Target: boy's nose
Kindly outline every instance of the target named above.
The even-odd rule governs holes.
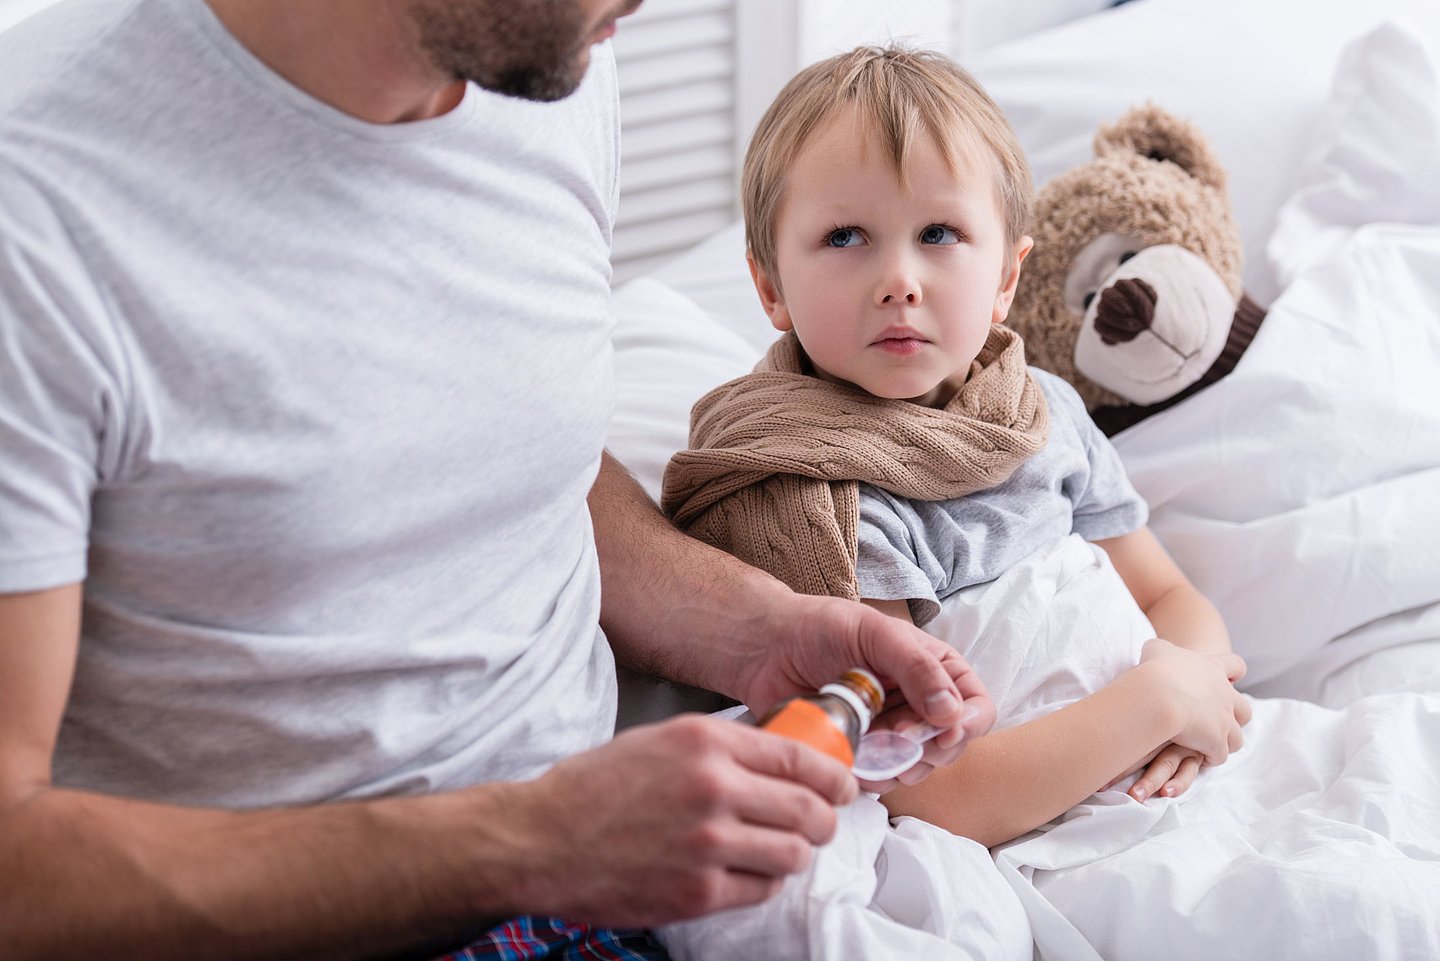
[[[902,258],[887,264],[876,290],[876,302],[880,305],[904,304],[912,306],[919,305],[922,299],[921,286],[914,270]]]

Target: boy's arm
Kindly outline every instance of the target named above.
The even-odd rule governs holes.
[[[1232,650],[1227,628],[1214,605],[1191,584],[1148,528],[1142,528],[1124,536],[1095,542],[1108,554],[1121,577],[1155,629],[1157,635],[1177,645],[1200,653],[1229,654]],[[1188,789],[1201,769],[1201,758],[1172,743],[1135,770],[1144,771],[1127,792],[1139,801],[1158,795],[1174,797]],[[1244,675],[1244,662],[1239,661],[1232,683]],[[1123,777],[1136,772],[1127,770]]]
[[[912,815],[989,846],[1008,841],[1052,820],[1170,742],[1176,741],[1218,763],[1240,744],[1240,727],[1249,717],[1248,704],[1230,686],[1225,674],[1229,655],[1213,658],[1171,647],[1155,647],[1142,662],[1099,691],[1056,712],[1018,726],[990,734],[974,742],[958,762],[936,772],[922,784],[893,791],[882,799],[892,815]]]
[[[1214,605],[1193,586],[1147,526],[1131,533],[1094,542],[1107,553],[1117,571],[1159,636],[1179,646],[1204,654],[1232,654],[1228,630]]]

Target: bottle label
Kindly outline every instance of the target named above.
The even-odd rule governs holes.
[[[824,709],[813,703],[797,699],[787,704],[763,724],[763,729],[804,743],[838,760],[848,768],[853,764],[854,756],[848,738]]]

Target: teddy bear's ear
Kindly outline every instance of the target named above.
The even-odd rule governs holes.
[[[1196,127],[1152,104],[1130,109],[1113,125],[1102,126],[1093,141],[1096,157],[1136,154],[1154,161],[1170,161],[1207,186],[1222,190],[1226,188],[1227,176],[1225,170],[1203,136]]]

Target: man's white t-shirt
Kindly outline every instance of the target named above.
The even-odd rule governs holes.
[[[175,802],[243,807],[433,789],[531,775],[610,736],[615,700],[613,658],[598,628],[599,573],[585,496],[596,474],[612,403],[608,249],[616,195],[618,128],[613,57],[601,46],[579,92],[553,105],[504,98],[471,86],[451,113],[400,126],[363,123],[299,92],[239,45],[201,0],[71,0],[0,37],[0,592],[32,591],[85,580],[82,642],[54,765],[57,784]]]

